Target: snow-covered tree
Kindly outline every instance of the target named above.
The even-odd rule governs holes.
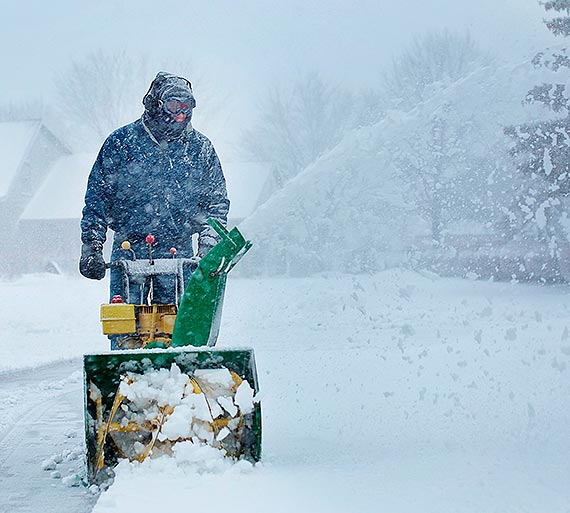
[[[543,3],[543,5],[546,11],[554,11],[558,13],[566,13],[566,16],[556,16],[550,20],[546,20],[545,23],[549,30],[555,35],[561,35],[566,36],[570,35],[570,0],[550,0]]]
[[[512,154],[521,176],[518,181],[516,200],[511,216],[526,236],[542,239],[548,244],[555,255],[560,256],[560,251],[569,252],[568,237],[570,225],[568,213],[568,198],[570,190],[570,53],[568,48],[560,47],[539,52],[532,61],[536,69],[543,70],[544,81],[530,89],[524,101],[528,106],[541,107],[550,113],[549,117],[536,122],[507,127],[506,132],[513,141]],[[544,21],[546,25],[555,35],[566,36],[570,35],[570,0],[554,0],[543,3],[545,10],[567,14]]]

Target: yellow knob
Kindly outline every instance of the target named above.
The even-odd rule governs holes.
[[[121,245],[122,249],[125,250],[129,250],[131,249],[131,245],[129,241],[124,241]]]

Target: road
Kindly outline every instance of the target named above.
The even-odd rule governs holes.
[[[46,366],[0,374],[0,513],[81,513],[91,511],[97,496],[78,483],[77,476],[81,474],[83,466],[83,398],[81,372],[81,360],[75,359],[56,363]]]

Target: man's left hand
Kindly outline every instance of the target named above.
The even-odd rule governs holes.
[[[208,245],[199,245],[197,253],[197,255],[199,258],[203,258],[212,248],[214,246]]]

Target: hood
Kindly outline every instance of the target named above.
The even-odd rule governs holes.
[[[194,98],[190,81],[182,77],[165,72],[159,72],[151,84],[148,91],[143,98],[142,102],[145,108],[143,116],[143,121],[152,134],[160,143],[172,141],[179,138],[192,128],[191,123],[192,112],[187,116],[184,122],[178,123],[167,113],[162,109],[162,101],[168,98],[177,98],[181,99]]]

